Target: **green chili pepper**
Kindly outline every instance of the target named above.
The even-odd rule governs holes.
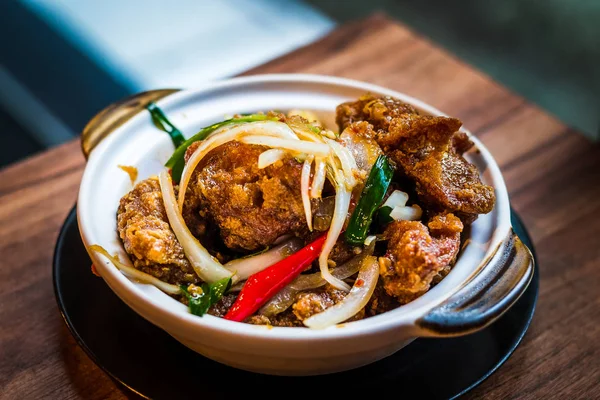
[[[386,206],[382,206],[384,207],[381,207],[376,211],[374,219],[377,225],[381,227],[385,227],[388,224],[393,221],[393,219],[390,215],[392,211],[392,207]]]
[[[380,155],[377,159],[370,172],[356,207],[353,212],[345,233],[345,241],[354,245],[362,245],[366,238],[369,227],[372,221],[373,215],[383,200],[385,194],[391,181],[393,175],[393,171],[386,156]]]
[[[207,312],[212,305],[218,302],[225,293],[230,289],[232,281],[230,277],[228,277],[212,283],[204,283],[200,286],[201,291],[190,293],[189,286],[180,286],[181,289],[184,296],[188,299],[190,312],[195,315],[202,316]]]
[[[181,132],[169,121],[164,113],[155,103],[151,102],[145,108],[150,112],[153,123],[157,128],[169,134],[174,145],[176,148],[184,143],[185,139]]]
[[[221,127],[234,124],[259,121],[270,119],[271,120],[276,120],[276,118],[261,114],[250,114],[238,118],[234,118],[213,124],[202,129],[196,134],[181,144],[177,148],[165,165],[166,167],[171,168],[171,173],[173,181],[177,183],[180,181],[183,170],[185,166],[185,159],[184,159],[186,151],[191,144],[198,141],[203,140],[210,134]]]

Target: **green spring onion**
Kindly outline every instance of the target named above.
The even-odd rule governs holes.
[[[345,241],[353,245],[362,245],[365,240],[375,212],[382,202],[393,175],[393,171],[386,156],[380,155],[371,169],[357,205],[352,214],[349,223],[345,232]]]
[[[384,227],[388,224],[394,220],[390,215],[392,211],[392,207],[387,206],[383,206],[378,209],[375,214],[374,219],[377,225],[381,227]]]
[[[184,143],[185,139],[181,132],[170,122],[164,113],[155,103],[151,102],[145,108],[150,112],[153,123],[157,128],[169,134],[173,143],[175,147],[178,147]]]
[[[203,316],[213,304],[217,303],[228,290],[231,286],[232,281],[230,277],[228,277],[212,283],[204,283],[200,286],[201,290],[190,293],[189,286],[180,286],[181,289],[184,296],[188,299],[190,312],[194,315]]]

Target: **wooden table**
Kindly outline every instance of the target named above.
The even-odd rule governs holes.
[[[359,79],[388,87],[424,100],[449,114],[457,117],[488,146],[502,168],[514,207],[525,221],[536,246],[541,273],[539,303],[531,326],[522,343],[506,364],[466,397],[491,399],[520,398],[599,398],[600,391],[600,148],[545,113],[405,28],[380,14],[368,19],[343,26],[322,40],[246,73],[297,72],[328,74]],[[55,305],[51,275],[51,263],[54,245],[61,224],[75,201],[84,164],[77,140],[0,170],[0,397],[8,399],[25,398],[69,398],[118,399],[133,396],[117,385],[92,363],[71,337]]]

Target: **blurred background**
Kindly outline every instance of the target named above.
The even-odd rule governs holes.
[[[91,117],[111,102],[140,91],[158,88],[195,86],[205,81],[231,76],[284,54],[318,39],[345,22],[363,18],[378,11],[387,13],[463,60],[475,66],[593,140],[600,138],[600,0],[419,0],[126,0],[0,0],[0,163],[0,167],[76,137]]]

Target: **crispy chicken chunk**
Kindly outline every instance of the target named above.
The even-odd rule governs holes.
[[[292,307],[293,312],[299,320],[304,320],[315,314],[317,314],[332,306],[340,301],[345,297],[346,293],[336,289],[330,285],[326,285],[325,287],[317,290],[304,292],[299,294],[297,300]]]
[[[475,219],[477,214],[491,212],[495,201],[495,195],[492,187],[482,183],[476,167],[465,160],[461,155],[473,145],[467,135],[458,131],[462,123],[456,118],[425,116],[419,114],[410,106],[389,97],[375,98],[371,96],[365,96],[355,102],[345,103],[337,108],[337,121],[341,128],[357,120],[363,119],[374,126],[376,133],[375,139],[385,153],[399,166],[401,171],[415,183],[418,196],[427,208],[437,212],[453,212],[462,217],[466,223]]]
[[[442,214],[436,216],[429,222],[427,227],[418,221],[396,221],[389,224],[384,234],[388,240],[388,249],[385,257],[380,257],[380,275],[383,279],[384,287],[387,293],[397,298],[400,303],[404,304],[413,300],[429,290],[432,280],[442,271],[453,263],[460,248],[460,234],[463,229],[463,225],[459,218],[451,214]]]
[[[138,183],[135,188],[121,199],[117,213],[118,231],[127,252],[131,257],[135,268],[172,284],[189,283],[195,283],[199,280],[185,255],[182,247],[176,238],[169,224],[164,205],[158,180],[154,177]]]
[[[380,278],[375,288],[374,292],[366,306],[366,315],[371,316],[378,315],[396,308],[401,305],[396,298],[392,296],[387,293],[383,284],[383,280],[384,279]]]
[[[239,293],[230,293],[222,296],[220,300],[211,306],[208,311],[208,314],[213,315],[219,317],[224,317],[234,303]]]
[[[460,147],[465,139],[454,141],[453,136],[462,123],[455,118],[422,116],[411,114],[405,114],[391,122],[389,133],[378,135],[378,141],[389,155],[416,184],[416,189],[420,200],[432,209],[469,214],[489,213],[492,209],[495,201],[493,188],[482,183],[476,167],[468,162],[456,151],[455,144]]]
[[[237,142],[229,142],[211,151],[198,166],[197,173],[193,176],[186,194],[185,208],[198,209],[202,219],[212,220],[218,226],[222,240],[228,248],[240,251],[255,251],[271,244],[279,237],[285,234],[304,235],[307,230],[300,190],[300,180],[302,164],[289,156],[263,169],[259,169],[257,165],[259,155],[268,148],[261,146],[244,144]]]
[[[256,325],[268,325],[272,326],[293,327],[302,327],[304,326],[303,322],[296,317],[290,308],[282,313],[269,317],[263,316],[265,315],[256,314],[248,318],[245,322]]]
[[[367,121],[373,126],[376,131],[387,131],[389,125],[393,119],[398,117],[403,114],[417,114],[417,110],[411,105],[404,103],[399,100],[388,96],[384,97],[376,97],[369,94],[360,97],[357,101],[342,103],[336,109],[336,122],[341,132],[349,125],[356,122]]]

